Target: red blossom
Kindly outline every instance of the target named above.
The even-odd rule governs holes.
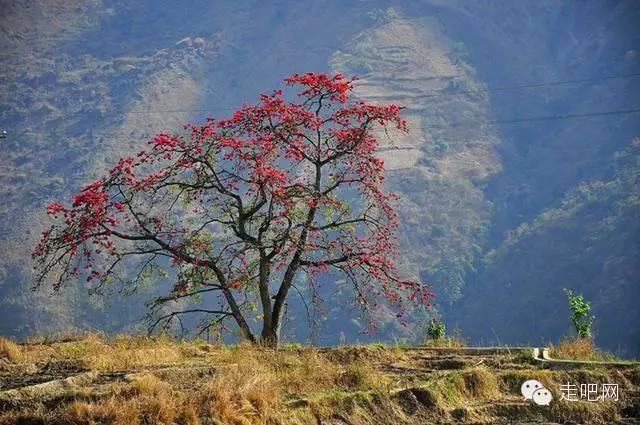
[[[396,236],[399,222],[394,206],[398,197],[384,190],[384,162],[376,154],[379,145],[374,128],[382,126],[407,131],[406,121],[400,117],[400,105],[373,105],[351,98],[354,79],[310,72],[286,77],[285,85],[299,87],[297,98],[290,99],[281,89],[260,95],[258,104],[245,104],[226,119],[208,119],[203,125],[185,124],[183,134],[159,133],[148,141],[149,147],[133,157],[121,158],[105,178],[90,184],[73,197],[69,208],[59,203],[48,204],[47,213],[60,220],[43,234],[33,253],[44,275],[56,268],[63,270],[53,288],[81,273],[87,282],[107,280],[123,257],[131,255],[169,257],[177,279],[172,296],[185,296],[214,283],[227,291],[222,302],[248,336],[242,312],[233,308],[233,293],[254,293],[244,289],[266,277],[276,281],[261,282],[262,288],[280,288],[273,296],[273,320],[280,320],[282,304],[295,274],[306,273],[315,302],[318,296],[314,281],[318,274],[336,270],[346,275],[355,288],[355,300],[365,311],[380,306],[379,297],[396,306],[398,317],[405,315],[404,302],[413,301],[427,307],[433,294],[425,284],[401,277],[395,266],[400,256]],[[203,230],[209,230],[219,225],[214,241],[201,240]],[[97,256],[110,258],[111,267],[97,260]]]
[[[55,215],[61,212],[65,211],[65,209],[63,205],[59,203],[55,202],[48,205],[47,206],[47,214],[51,215]]]
[[[352,84],[354,80],[346,80],[342,74],[335,74],[332,78],[326,74],[319,74],[311,72],[303,74],[295,74],[285,79],[286,85],[301,85],[306,88],[298,94],[305,97],[313,97],[321,95],[325,93],[329,95],[331,100],[336,100],[342,103],[347,101],[349,94],[352,89]]]

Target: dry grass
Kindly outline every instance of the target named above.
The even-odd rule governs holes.
[[[468,343],[460,337],[454,335],[454,336],[437,339],[433,340],[429,340],[425,341],[423,345],[428,347],[449,348],[458,348],[467,347]]]
[[[485,400],[500,397],[500,386],[496,376],[487,369],[485,368],[477,368],[467,373],[463,374],[463,378],[465,383],[465,390],[473,400]]]
[[[147,365],[167,364],[180,362],[193,355],[194,350],[197,351],[197,344],[190,342],[183,342],[163,337],[129,336],[119,335],[112,338],[105,338],[102,334],[92,333],[88,333],[49,342],[38,343],[33,341],[29,341],[26,359],[33,363],[39,363],[50,359],[75,361],[80,367],[103,372],[130,370]]]
[[[362,363],[358,363],[347,366],[345,371],[339,376],[338,381],[341,387],[354,391],[378,390],[388,388],[390,384],[390,381],[388,377],[377,372],[370,364]]]
[[[68,423],[113,423],[117,424],[162,423],[199,424],[201,419],[206,419],[207,423],[241,425],[275,423],[282,410],[283,401],[297,395],[309,395],[343,384],[349,387],[363,387],[376,382],[368,377],[366,366],[343,369],[329,361],[314,350],[269,350],[246,346],[230,346],[199,354],[208,361],[217,365],[213,376],[195,383],[185,374],[183,379],[178,375],[168,383],[152,373],[135,374],[129,384],[120,384],[113,387],[109,396],[96,402],[76,401],[68,406],[61,414]],[[120,364],[119,360],[109,360],[109,364]],[[133,350],[139,349],[139,344],[133,344]],[[121,351],[115,350],[116,355],[121,355]]]
[[[306,424],[346,417],[353,424],[388,423],[422,423],[418,415],[416,422],[406,419],[418,408],[428,418],[447,420],[448,412],[468,406],[470,418],[487,420],[472,407],[480,402],[492,403],[507,395],[519,394],[519,388],[524,379],[537,379],[554,389],[559,381],[552,371],[532,370],[515,370],[501,374],[484,366],[433,371],[425,375],[400,375],[389,371],[396,367],[418,370],[425,365],[420,352],[381,346],[347,346],[331,349],[291,346],[274,349],[249,345],[213,346],[197,341],[179,341],[166,338],[124,337],[107,338],[94,334],[87,334],[78,339],[20,346],[2,339],[3,356],[16,359],[33,370],[59,365],[77,365],[102,373],[96,381],[67,388],[68,392],[49,398],[46,404],[34,403],[21,404],[12,410],[0,411],[0,423],[133,424],[215,424],[249,425],[256,424]],[[586,418],[591,413],[571,410],[571,417]],[[558,410],[553,417],[564,418],[565,410]],[[603,411],[593,417],[610,417]]]
[[[74,338],[40,343],[32,342],[25,346],[25,359],[35,366],[56,361],[100,372],[131,372],[127,381],[118,381],[104,386],[100,396],[81,396],[60,406],[54,414],[63,422],[73,424],[96,424],[103,423],[126,424],[161,423],[198,424],[202,419],[205,423],[242,425],[272,423],[283,414],[285,403],[301,399],[320,400],[333,391],[379,391],[391,385],[389,379],[370,364],[373,359],[385,360],[389,350],[379,347],[346,347],[329,352],[309,347],[304,348],[296,346],[272,349],[243,344],[217,347],[196,341],[179,341],[166,338],[151,338],[138,336],[106,338],[98,334],[85,334]]]
[[[114,385],[109,395],[95,402],[76,400],[61,409],[59,415],[64,422],[75,424],[94,424],[101,423],[126,424],[200,424],[203,419],[207,423],[241,425],[264,423],[276,416],[278,403],[277,394],[270,382],[259,378],[248,372],[236,371],[230,374],[226,373],[202,384],[199,388],[181,390],[173,387],[170,383],[161,380],[152,374],[144,374],[135,377],[129,385],[124,384]]]
[[[0,359],[5,359],[11,362],[16,363],[22,362],[24,360],[24,356],[22,351],[20,347],[14,342],[6,338],[0,337]]]
[[[215,422],[235,424],[247,424],[265,421],[270,418],[275,418],[278,411],[280,396],[277,385],[272,376],[261,376],[248,369],[242,368],[237,368],[214,378],[208,383],[199,395],[198,408]]]
[[[562,340],[556,345],[550,345],[551,356],[554,358],[563,359],[579,359],[586,360],[591,359],[594,355],[594,347],[591,339],[583,338],[571,338]]]
[[[560,341],[557,345],[549,344],[551,357],[559,359],[583,360],[596,361],[621,361],[613,355],[596,349],[591,339],[583,338],[567,338]]]
[[[501,386],[496,376],[484,367],[479,367],[463,372],[454,372],[434,380],[429,383],[429,387],[442,403],[442,404],[451,408],[463,404],[486,400],[497,399],[501,393]]]
[[[598,403],[578,400],[569,402],[563,401],[557,403],[553,403],[547,413],[547,417],[552,420],[561,420],[567,423],[581,423],[610,424],[619,420],[620,416],[615,402],[611,401],[597,402]]]

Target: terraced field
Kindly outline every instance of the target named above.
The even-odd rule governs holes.
[[[640,423],[640,365],[631,363],[597,364],[536,359],[531,348],[455,348],[352,346],[329,348],[287,346],[277,350],[247,346],[216,346],[204,343],[130,337],[107,340],[92,335],[73,341],[21,345],[9,355],[0,356],[0,423],[65,423],[290,424],[304,424],[545,423]],[[618,384],[620,399],[593,402],[561,400],[561,384]],[[539,406],[521,397],[520,386],[527,379],[537,379],[554,395],[550,406]]]

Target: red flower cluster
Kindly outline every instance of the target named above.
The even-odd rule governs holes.
[[[61,212],[64,212],[65,210],[64,206],[59,203],[55,202],[48,205],[47,206],[47,213],[54,216]]]
[[[214,276],[221,286],[234,290],[255,282],[247,269],[256,266],[246,258],[260,258],[263,273],[272,277],[304,269],[310,277],[337,268],[357,284],[357,301],[362,307],[377,306],[376,296],[400,304],[403,299],[415,300],[426,306],[433,295],[425,285],[399,277],[395,264],[398,258],[396,234],[399,219],[393,205],[397,198],[384,190],[384,162],[375,155],[379,144],[373,130],[375,126],[393,127],[406,132],[406,122],[399,115],[402,108],[396,105],[373,105],[350,99],[354,80],[335,75],[307,73],[293,75],[285,79],[286,86],[302,86],[295,101],[288,100],[280,89],[260,96],[258,104],[246,104],[225,120],[208,119],[203,125],[185,125],[185,135],[160,133],[148,141],[150,147],[137,155],[120,159],[105,178],[89,185],[74,197],[70,209],[54,202],[47,207],[47,213],[64,220],[45,233],[33,253],[45,272],[61,266],[63,278],[78,274],[78,270],[86,270],[87,279],[103,278],[112,273],[113,267],[98,271],[92,255],[104,251],[118,262],[125,255],[159,255],[170,257],[173,266],[180,270],[176,291],[181,294],[197,289],[198,279]],[[215,224],[228,226],[229,241],[205,243],[200,237],[202,231]],[[120,249],[116,240],[126,241],[128,249]]]
[[[311,72],[303,74],[294,74],[284,80],[287,85],[301,85],[306,88],[298,94],[304,97],[313,97],[320,96],[324,94],[328,94],[331,100],[337,101],[344,103],[347,101],[349,94],[352,89],[354,80],[345,80],[344,76],[338,73],[331,77],[326,74],[319,74]]]

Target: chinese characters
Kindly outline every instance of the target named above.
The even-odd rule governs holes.
[[[579,384],[567,383],[561,385],[561,400],[572,401],[582,400],[592,402],[611,400],[617,401],[619,398],[619,389],[618,384],[611,384],[605,383],[601,384],[595,383]]]

